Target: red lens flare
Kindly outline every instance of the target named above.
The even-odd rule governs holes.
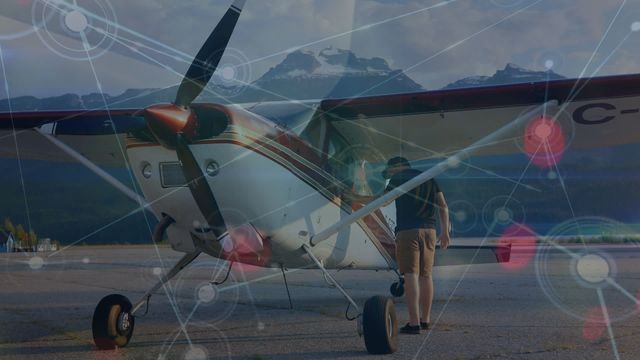
[[[501,262],[500,265],[507,270],[515,271],[520,270],[527,266],[531,261],[536,251],[536,237],[534,232],[527,226],[523,224],[513,224],[506,228],[498,241],[498,246],[506,246],[511,245],[511,254],[509,262]]]
[[[602,337],[606,327],[606,324],[602,310],[600,307],[595,307],[590,309],[587,313],[585,317],[585,321],[583,327],[583,337],[587,340],[592,341],[596,341]]]
[[[557,121],[551,118],[543,117],[539,117],[529,122],[525,130],[524,139],[524,150],[535,165],[542,168],[548,168],[552,167],[559,162],[566,148],[566,138],[563,129]]]
[[[271,247],[268,240],[263,236],[251,225],[244,225],[229,229],[229,235],[222,240],[224,252],[224,256],[226,260],[237,262],[233,267],[245,273],[257,271],[256,266],[260,267],[266,265],[269,261],[271,257]]]

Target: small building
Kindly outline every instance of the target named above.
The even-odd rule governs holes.
[[[15,241],[12,233],[10,233],[0,230],[0,252],[4,253],[5,252],[14,252],[15,250]]]
[[[38,241],[37,250],[38,252],[49,251],[55,251],[58,249],[57,248],[56,244],[52,244],[51,239],[49,238],[43,238]]]

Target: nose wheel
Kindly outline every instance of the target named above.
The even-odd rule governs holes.
[[[94,312],[92,324],[92,329],[94,341],[96,345],[99,349],[114,349],[120,347],[125,347],[129,342],[132,336],[135,322],[135,317],[131,314],[132,306],[131,302],[124,296],[117,294],[113,294],[105,297],[98,303]]]

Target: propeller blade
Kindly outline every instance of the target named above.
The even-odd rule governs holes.
[[[227,46],[245,2],[245,0],[235,0],[208,38],[196,56],[182,81],[177,93],[175,104],[184,107],[188,106],[202,91],[212,77]]]
[[[190,149],[187,141],[181,133],[178,133],[176,137],[176,151],[178,158],[182,164],[182,169],[190,190],[201,212],[205,218],[214,235],[218,238],[225,233],[226,227],[215,198],[197,161]]]

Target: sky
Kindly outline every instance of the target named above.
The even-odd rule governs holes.
[[[570,77],[640,73],[640,31],[631,31],[640,29],[640,2],[619,0],[397,0],[247,0],[245,6],[222,63],[236,66],[239,81],[252,82],[284,59],[288,52],[296,49],[317,51],[330,46],[353,50],[359,57],[383,57],[396,69],[402,69],[413,79],[427,89],[437,89],[466,76],[491,75],[511,62],[530,69],[543,70],[550,64],[555,72]],[[130,88],[160,88],[177,84],[193,57],[232,1],[226,0],[74,0],[32,0],[3,0],[0,6],[0,52],[4,70],[0,75],[0,98],[28,95],[42,97],[70,93],[85,94],[100,91],[116,95]]]

